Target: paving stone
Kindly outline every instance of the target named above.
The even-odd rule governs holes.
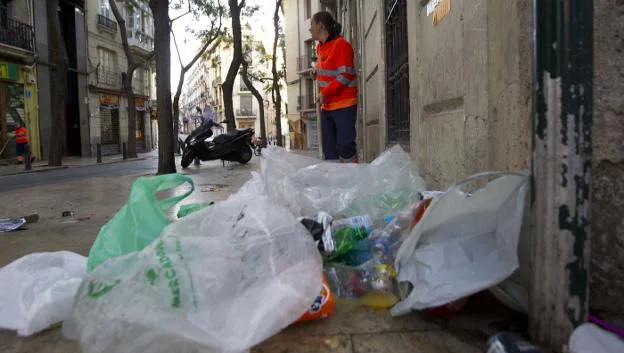
[[[329,336],[292,336],[280,334],[259,345],[251,350],[251,353],[340,353],[352,353],[352,343],[350,337],[345,335]]]
[[[388,310],[374,310],[362,307],[350,310],[341,310],[341,306],[337,306],[335,316],[324,321],[306,323],[294,325],[284,331],[285,335],[305,336],[314,335],[318,336],[333,335],[341,335],[371,333],[396,332],[401,331],[409,332],[414,331],[421,331],[436,330],[440,328],[432,323],[426,321],[417,314],[413,314],[400,317],[392,317]]]
[[[438,353],[480,353],[483,351],[476,347],[468,344],[443,331],[431,331],[427,332],[411,332],[389,333],[366,335],[352,335],[354,353]]]
[[[67,340],[63,337],[59,329],[49,330],[33,336],[25,338],[18,337],[12,332],[0,330],[0,352],[5,353],[80,353],[81,351],[78,344]]]

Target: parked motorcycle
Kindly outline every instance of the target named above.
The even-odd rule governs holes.
[[[250,128],[238,130],[214,136],[213,127],[223,129],[223,126],[211,120],[207,120],[189,135],[180,134],[178,137],[182,151],[182,155],[181,164],[182,168],[187,168],[196,157],[202,161],[219,160],[237,162],[244,164],[248,163],[252,159],[255,148],[252,142],[252,138],[254,134],[254,130]]]

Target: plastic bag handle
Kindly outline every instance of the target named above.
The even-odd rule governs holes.
[[[177,174],[172,174],[164,175],[154,179],[148,178],[143,179],[142,181],[146,188],[153,190],[152,196],[154,201],[163,212],[165,212],[172,207],[190,195],[194,190],[194,184],[191,178],[185,175],[176,173]],[[163,191],[177,188],[187,182],[191,187],[188,191],[180,195],[170,197],[160,200],[156,196],[157,193]]]
[[[453,186],[449,188],[445,194],[458,189],[463,185],[469,182],[485,177],[492,177],[513,176],[528,177],[529,174],[525,172],[481,172],[483,173],[478,173],[464,179],[457,183]]]
[[[447,191],[438,198],[438,201],[445,198],[448,195],[455,191],[460,189],[460,187],[470,182],[481,178],[488,177],[518,176],[523,177],[527,177],[530,175],[526,172],[482,172],[473,175],[462,180],[458,182],[447,190]],[[427,211],[429,212],[437,206],[437,202],[431,204]]]

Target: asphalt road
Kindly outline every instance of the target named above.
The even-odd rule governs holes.
[[[72,167],[54,170],[5,176],[0,177],[0,192],[35,186],[59,183],[87,178],[100,177],[111,177],[143,173],[148,174],[156,171],[158,163],[157,157],[151,157],[142,160],[118,162],[118,163],[99,164],[86,166]]]

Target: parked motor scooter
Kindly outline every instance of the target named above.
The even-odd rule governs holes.
[[[218,135],[214,137],[213,127],[224,129],[223,126],[211,120],[206,120],[200,126],[189,135],[180,134],[178,138],[182,149],[182,155],[181,164],[182,168],[187,168],[196,157],[202,161],[219,160],[237,162],[244,164],[248,163],[253,156],[254,147],[252,143],[252,138],[254,134],[254,130],[250,128],[238,130]]]

